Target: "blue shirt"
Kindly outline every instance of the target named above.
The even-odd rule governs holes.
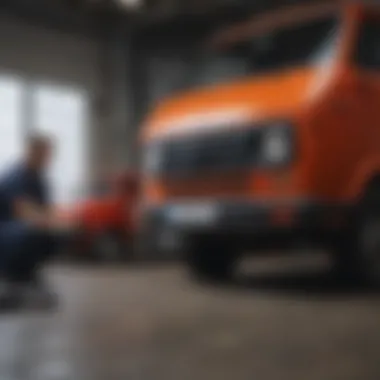
[[[27,199],[39,205],[43,206],[48,205],[49,201],[48,196],[48,188],[45,180],[42,174],[31,170],[22,165],[17,165],[0,177],[0,221],[7,221],[15,219],[15,216],[13,212],[13,205],[15,200],[22,198]]]

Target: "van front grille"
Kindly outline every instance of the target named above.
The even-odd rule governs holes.
[[[205,173],[211,173],[244,168],[255,164],[258,160],[262,133],[260,129],[247,129],[233,130],[199,136],[200,135],[177,139],[173,139],[163,144],[163,164],[161,168],[161,174],[168,176],[187,176]]]

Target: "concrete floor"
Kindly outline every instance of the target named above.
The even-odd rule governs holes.
[[[124,380],[128,379],[147,380],[250,380],[254,379],[331,380],[380,380],[380,303],[377,296],[365,289],[344,288],[321,273],[291,266],[242,278],[234,285],[222,288],[204,287],[191,283],[179,266],[113,269],[78,268],[63,266],[52,268],[50,274],[62,298],[60,310],[52,313],[33,313],[0,316],[0,380]]]

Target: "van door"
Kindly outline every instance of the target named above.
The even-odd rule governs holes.
[[[380,151],[380,12],[376,12],[372,11],[364,16],[360,23],[358,35],[357,44],[355,51],[355,61],[356,65],[359,70],[359,77],[357,91],[357,101],[361,104],[363,109],[361,113],[362,117],[361,123],[361,127],[364,128],[363,134],[366,138],[366,142],[363,147],[368,152],[368,148],[373,148],[378,154]]]

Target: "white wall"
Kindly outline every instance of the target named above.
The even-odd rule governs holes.
[[[128,95],[126,79],[126,65],[122,42],[114,43],[114,52],[109,56],[113,61],[113,81],[108,97],[110,102],[109,115],[97,115],[96,101],[102,90],[99,61],[100,45],[96,40],[27,24],[19,20],[0,15],[0,74],[7,73],[18,76],[27,81],[56,85],[71,86],[82,89],[88,93],[90,110],[89,121],[89,151],[92,173],[96,173],[97,168],[109,157],[103,153],[107,151],[115,153],[114,159],[121,161],[128,159],[128,144],[132,144],[125,129],[128,124]]]

